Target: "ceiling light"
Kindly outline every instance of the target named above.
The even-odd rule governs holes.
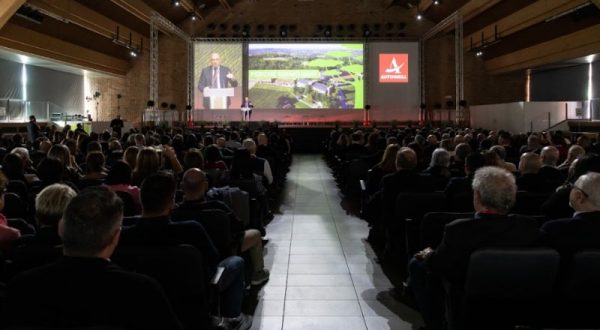
[[[439,0],[434,0],[433,3],[434,5],[438,5],[442,2]]]
[[[196,21],[197,19],[197,18],[196,14],[192,13],[191,15],[191,19],[192,21]]]
[[[416,19],[420,21],[420,19],[421,21],[423,17],[421,13],[419,11],[416,16]]]
[[[173,0],[172,3],[174,6],[180,6],[180,1],[178,0]]]
[[[478,57],[481,57],[483,55],[483,51],[479,50],[478,50],[475,55]]]
[[[130,52],[130,56],[133,57],[137,57],[138,55],[136,51],[132,50]]]

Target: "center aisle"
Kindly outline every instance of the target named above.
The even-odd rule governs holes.
[[[345,330],[364,329],[417,329],[421,324],[418,313],[393,299],[387,292],[393,286],[375,261],[372,249],[365,241],[369,230],[366,222],[345,212],[341,206],[341,197],[330,170],[320,155],[297,155],[290,170],[280,214],[267,226],[267,237],[271,240],[265,248],[265,265],[271,272],[270,280],[259,293],[259,302],[254,314],[253,329],[341,329]]]

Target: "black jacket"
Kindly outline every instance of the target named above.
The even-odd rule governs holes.
[[[474,218],[456,220],[446,225],[444,235],[441,243],[426,261],[431,270],[451,281],[460,283],[464,281],[470,256],[475,250],[486,247],[518,247],[535,245],[539,238],[539,231],[536,221],[532,218],[514,215],[481,214],[477,213]]]
[[[63,257],[58,262],[28,271],[18,276],[8,284],[4,315],[8,325],[39,327],[60,327],[111,326],[132,329],[182,329],[181,325],[177,319],[161,287],[155,280],[143,275],[129,272],[122,269],[105,259],[95,258]]]

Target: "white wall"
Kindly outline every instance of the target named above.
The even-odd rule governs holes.
[[[516,102],[510,103],[474,106],[470,107],[471,115],[471,126],[476,127],[496,130],[503,129],[516,133],[521,132],[529,132],[533,127],[533,131],[540,131],[545,130],[567,119],[578,119],[576,108],[582,108],[581,102]],[[550,115],[550,123],[548,120],[548,115]]]

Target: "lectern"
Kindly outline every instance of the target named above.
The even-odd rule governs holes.
[[[210,97],[210,109],[227,109],[228,105],[227,98],[234,96],[234,88],[214,88],[206,87],[203,92],[203,97]]]

